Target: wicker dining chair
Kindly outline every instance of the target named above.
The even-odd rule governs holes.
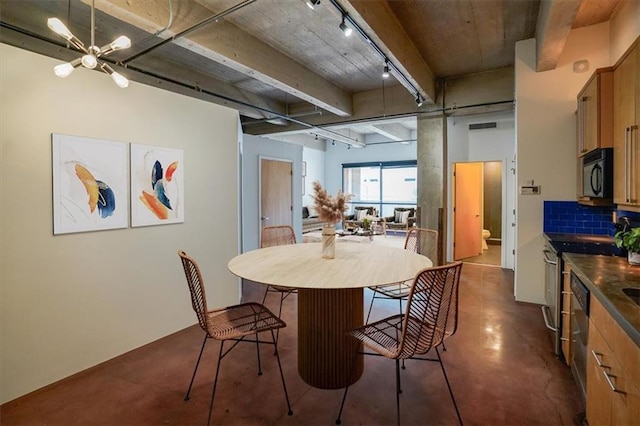
[[[261,248],[291,244],[296,244],[296,239],[294,231],[292,227],[287,225],[279,225],[277,226],[271,226],[263,227],[261,233]],[[262,302],[263,306],[265,304],[267,296],[270,292],[280,294],[280,299],[278,312],[278,316],[280,319],[282,312],[282,308],[285,298],[292,294],[297,292],[297,290],[289,288],[272,285],[268,285],[265,291]],[[279,336],[278,330],[276,332],[276,343]]]
[[[286,324],[263,305],[256,303],[245,303],[214,310],[208,310],[204,282],[198,264],[184,251],[178,251],[183,266],[191,297],[192,305],[198,319],[199,324],[205,333],[202,345],[187,392],[184,399],[186,402],[190,397],[190,393],[203,352],[208,339],[214,339],[220,341],[220,347],[213,384],[208,417],[208,424],[210,424],[220,365],[222,359],[240,342],[255,343],[257,349],[258,375],[262,375],[259,343],[275,345],[274,346],[288,410],[288,416],[293,414],[290,403],[279,356],[274,331],[286,326]],[[261,341],[257,335],[262,332],[271,332],[271,341]],[[229,341],[234,342],[227,350],[223,352],[224,344]],[[255,340],[245,340],[246,337],[255,335]]]
[[[438,231],[424,228],[409,228],[405,240],[404,249],[427,256],[436,266],[438,261]],[[413,280],[400,282],[372,287],[368,287],[374,292],[372,298],[366,320],[368,322],[372,311],[373,305],[376,299],[394,299],[399,301],[400,313],[403,312],[402,302],[407,298]]]
[[[363,346],[373,352],[361,352],[367,355],[376,355],[396,360],[396,390],[397,424],[400,425],[400,394],[402,390],[400,380],[400,360],[409,359],[435,361],[440,364],[459,422],[463,424],[438,348],[443,341],[454,334],[457,328],[458,304],[458,290],[462,263],[458,261],[447,265],[428,268],[421,271],[416,275],[408,295],[406,313],[394,315],[347,332],[348,335],[362,342]],[[335,424],[341,424],[341,416],[349,387],[346,387]],[[421,356],[428,353],[431,349],[435,350],[437,358],[426,358]],[[454,319],[454,328],[447,323]]]

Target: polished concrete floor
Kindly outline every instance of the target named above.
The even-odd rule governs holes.
[[[501,249],[502,249],[500,244],[489,244],[486,249],[484,249],[480,255],[475,256],[461,259],[464,263],[471,263],[488,265],[499,266],[501,265]]]
[[[460,316],[458,332],[446,341],[447,350],[442,355],[464,423],[470,425],[567,425],[576,423],[584,409],[569,369],[552,352],[551,337],[545,328],[539,306],[517,303],[513,299],[513,272],[494,267],[464,264],[460,292]],[[0,407],[1,425],[205,425],[214,369],[219,346],[216,342],[209,343],[189,401],[182,400],[202,341],[203,333],[196,325],[186,329],[11,402]],[[256,376],[256,345],[240,345],[223,359],[213,415],[213,424],[238,425],[333,425],[343,391],[315,389],[304,383],[297,374],[296,335],[296,295],[285,301],[283,319],[289,324],[280,335],[279,348],[294,415],[288,417],[276,361],[269,347],[262,348],[263,376]],[[409,361],[402,374],[404,391],[401,395],[402,421],[404,425],[457,424],[457,418],[440,369],[436,363]],[[342,425],[395,425],[395,389],[394,362],[383,358],[367,357],[363,377],[350,389],[342,419]],[[398,311],[397,303],[375,301],[375,315],[380,316]],[[263,289],[249,283],[245,288],[245,300],[260,300]],[[175,302],[189,305],[185,283],[185,299]],[[275,309],[275,295],[266,303]],[[371,298],[368,289],[365,294],[365,307]]]

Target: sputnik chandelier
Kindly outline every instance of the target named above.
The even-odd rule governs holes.
[[[117,72],[108,64],[99,59],[115,51],[131,47],[131,40],[125,36],[121,36],[117,38],[112,42],[102,47],[95,46],[95,0],[92,0],[91,9],[91,44],[88,48],[76,37],[71,32],[58,18],[49,18],[47,22],[48,27],[57,34],[64,38],[77,49],[84,53],[83,56],[70,62],[58,65],[54,67],[54,73],[59,77],[64,78],[71,74],[75,68],[81,65],[89,69],[94,69],[98,67],[104,72],[109,75],[118,86],[122,88],[128,87],[129,83],[128,79]]]

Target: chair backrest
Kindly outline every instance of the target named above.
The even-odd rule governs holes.
[[[368,215],[375,216],[377,215],[377,211],[376,207],[370,206],[355,206],[354,209],[354,213],[357,217],[357,210],[366,210],[367,212],[366,214]]]
[[[438,264],[438,231],[424,228],[410,228],[406,236],[404,248],[427,257],[432,261],[434,266]]]
[[[462,262],[458,261],[447,265],[433,267],[425,269],[418,273],[408,296],[407,307],[403,320],[402,333],[399,349],[399,357],[403,358],[426,353],[432,348],[438,345],[446,338],[454,334],[457,329],[458,305],[458,292]]]
[[[204,283],[200,270],[195,260],[188,255],[185,251],[179,250],[178,254],[182,262],[192,301],[192,306],[197,316],[199,324],[204,331],[208,333],[207,324],[207,311],[208,313]]]
[[[292,227],[287,225],[280,225],[278,226],[269,226],[262,228],[261,235],[261,248],[290,244],[295,244],[296,240],[295,233]]]

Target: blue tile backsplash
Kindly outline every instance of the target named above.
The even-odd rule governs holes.
[[[618,217],[627,216],[635,219],[640,220],[640,213],[618,210],[613,206],[603,207],[585,206],[572,201],[544,201],[544,228],[543,232],[548,233],[582,234],[591,235],[606,235],[613,236],[615,232],[615,228],[613,224],[613,212],[616,211]]]
[[[586,206],[570,201],[544,201],[544,233],[551,233],[583,234],[592,235],[608,235],[613,236],[615,230],[612,220],[613,206],[609,207],[598,207]]]

